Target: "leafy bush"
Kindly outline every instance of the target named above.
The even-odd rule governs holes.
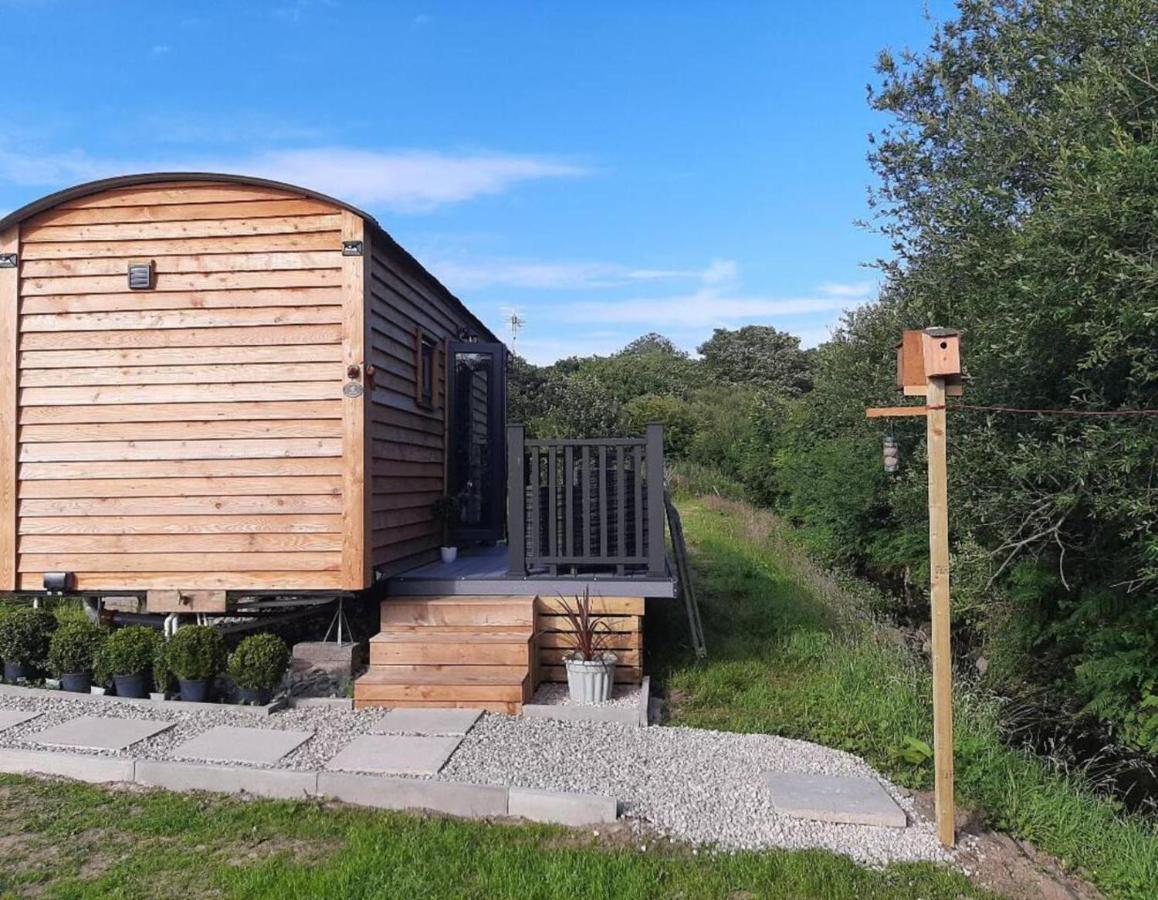
[[[113,632],[108,640],[96,671],[99,681],[111,676],[122,676],[144,674],[151,671],[157,648],[161,641],[161,636],[157,631],[146,626],[127,626]]]
[[[104,629],[86,619],[69,621],[61,625],[52,636],[48,654],[49,670],[57,675],[87,673],[91,674],[94,670],[97,658],[108,637]]]
[[[174,677],[169,667],[168,658],[168,643],[162,640],[157,646],[154,656],[153,669],[153,677],[154,691],[166,693],[176,688]]]
[[[49,610],[24,607],[10,612],[0,623],[0,657],[7,663],[46,668],[50,640],[57,626],[57,620]]]
[[[279,684],[287,669],[290,657],[289,648],[281,638],[271,633],[262,633],[249,636],[242,640],[229,658],[228,672],[238,687],[250,690],[273,689]]]
[[[193,625],[180,628],[167,644],[165,654],[168,669],[181,680],[191,681],[212,679],[224,669],[227,653],[223,638],[212,626]]]

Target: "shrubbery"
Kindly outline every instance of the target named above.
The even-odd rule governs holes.
[[[56,630],[51,639],[48,654],[49,670],[58,676],[66,674],[92,674],[96,665],[98,657],[106,643],[108,635],[105,629],[86,620],[68,620]]]
[[[47,668],[50,640],[57,627],[57,620],[49,610],[24,607],[10,611],[0,622],[0,659],[9,664],[18,664],[38,669]]]
[[[115,630],[108,639],[95,672],[96,680],[103,681],[112,676],[128,676],[148,673],[152,671],[155,655],[161,642],[161,635],[154,629],[144,626],[128,626]]]
[[[238,687],[250,690],[274,689],[279,684],[287,669],[290,657],[289,648],[281,638],[271,633],[262,633],[245,637],[230,656],[228,664],[228,673]]]
[[[202,625],[191,625],[180,628],[166,644],[165,659],[168,668],[177,678],[187,681],[197,681],[215,678],[224,669],[227,653],[223,638],[214,627]]]

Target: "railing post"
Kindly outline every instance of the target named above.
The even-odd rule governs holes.
[[[647,472],[648,524],[647,554],[649,575],[663,577],[666,573],[664,527],[665,510],[664,501],[664,476],[663,425],[659,423],[648,423],[646,430],[646,468]]]
[[[521,577],[526,576],[525,529],[526,496],[525,479],[525,426],[521,424],[512,424],[507,426],[507,461],[508,567],[510,575]]]

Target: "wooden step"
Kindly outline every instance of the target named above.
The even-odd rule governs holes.
[[[477,625],[494,626],[534,626],[534,597],[497,598],[491,597],[447,597],[413,598],[399,597],[382,601],[380,609],[380,627],[415,625],[448,626]]]
[[[376,671],[395,674],[413,674],[436,673],[455,675],[508,677],[513,683],[518,681],[529,672],[527,664],[517,665],[489,665],[485,664],[469,665],[447,664],[422,664],[392,663],[368,667],[367,672]]]
[[[474,701],[457,702],[445,701],[420,701],[394,700],[386,702],[374,700],[360,699],[355,695],[354,707],[358,709],[373,708],[458,708],[479,709],[490,712],[508,715],[518,715],[522,709],[522,703],[508,702]]]
[[[397,634],[383,632],[370,640],[370,666],[399,663],[420,664],[495,665],[528,667],[531,657],[531,635],[505,635],[506,639],[499,641],[492,639],[497,635],[490,635],[485,640],[475,636],[463,636],[460,640],[448,641],[445,635]]]
[[[453,628],[438,626],[428,626],[406,627],[389,626],[371,638],[371,642],[396,643],[442,643],[461,644],[468,643],[472,645],[525,643],[533,637],[532,628],[515,629],[508,627],[495,627],[481,630],[479,626],[464,626]]]
[[[530,676],[524,668],[521,677],[505,674],[464,674],[448,670],[416,671],[390,671],[390,667],[373,667],[355,682],[355,700],[365,702],[376,701],[385,705],[396,705],[396,701],[414,701],[437,702],[466,706],[476,702],[523,704],[529,688]]]

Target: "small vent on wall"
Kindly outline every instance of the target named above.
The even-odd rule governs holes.
[[[135,261],[128,264],[128,285],[130,290],[151,290],[155,285],[155,261]]]

